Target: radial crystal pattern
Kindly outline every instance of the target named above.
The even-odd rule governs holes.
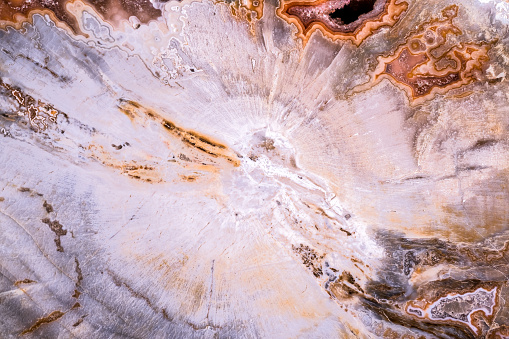
[[[392,338],[399,339],[474,338],[509,339],[509,139],[509,3],[504,0],[277,0],[0,0],[0,338]]]

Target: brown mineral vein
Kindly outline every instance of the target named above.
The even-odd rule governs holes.
[[[82,270],[81,270],[79,262],[77,258],[75,258],[75,261],[76,265],[75,270],[77,274],[77,279],[76,286],[79,286],[81,283],[83,279],[83,277]]]
[[[11,220],[23,230],[31,239],[33,243],[42,255],[55,269],[57,271],[67,278],[72,281],[73,279],[65,272],[49,257],[47,253],[44,252],[31,234],[27,229],[11,216],[0,210],[0,213],[4,215]],[[111,312],[114,310],[107,304],[103,301],[99,299],[89,295],[93,300],[99,303]],[[81,293],[75,290],[75,291],[72,297],[78,298]],[[128,321],[120,315],[115,315],[124,323]],[[31,279],[26,279],[21,282],[25,283],[24,282]],[[22,288],[22,291],[26,292]],[[33,299],[30,296],[28,297]],[[61,311],[56,311],[59,312]]]
[[[227,146],[208,137],[194,131],[185,129],[162,117],[162,115],[150,109],[144,107],[135,101],[129,100],[121,99],[118,108],[133,121],[137,119],[143,119],[148,118],[161,124],[171,135],[180,139],[185,144],[215,158],[223,158],[236,167],[240,166],[240,162],[236,154],[230,150]]]
[[[29,279],[22,279],[24,280],[19,280],[15,282],[14,281],[14,285],[18,286],[18,287],[23,284],[27,284],[36,283],[36,281]]]
[[[119,160],[114,157],[111,152],[104,148],[102,145],[91,144],[86,148],[92,152],[91,157],[99,161],[104,165],[110,167],[120,170],[122,174],[126,174],[130,178],[140,180],[149,183],[155,183],[162,182],[163,180],[157,170],[157,168],[152,165],[138,163],[136,160]],[[117,150],[119,150],[119,146],[111,145]]]
[[[34,332],[36,330],[41,326],[45,324],[47,324],[57,320],[62,317],[65,313],[61,311],[57,310],[58,311],[54,311],[48,315],[39,319],[30,327],[21,332],[21,335],[23,335]]]
[[[49,226],[50,229],[54,232],[56,236],[54,240],[57,248],[57,251],[61,252],[65,252],[61,244],[61,236],[65,236],[67,234],[67,230],[63,229],[63,225],[62,225],[56,220],[52,221],[48,218],[43,218],[41,221]]]
[[[171,321],[172,319],[167,313],[164,308],[160,309],[154,305],[152,301],[146,296],[142,294],[137,291],[129,284],[121,280],[121,278],[111,271],[108,270],[108,273],[116,287],[120,287],[124,286],[131,295],[136,298],[143,300],[154,312],[159,313],[159,311],[165,320]]]
[[[83,321],[83,318],[80,318],[71,326],[75,327],[79,326]]]

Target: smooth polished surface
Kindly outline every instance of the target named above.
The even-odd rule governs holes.
[[[3,338],[509,338],[508,278],[509,270],[509,83],[509,3],[503,0],[424,1],[407,0],[155,1],[143,0],[53,1],[0,0],[0,333]]]

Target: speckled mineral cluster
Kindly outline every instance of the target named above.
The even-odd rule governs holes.
[[[509,3],[505,0],[216,0],[0,0],[0,338],[462,338],[509,339],[509,117]]]

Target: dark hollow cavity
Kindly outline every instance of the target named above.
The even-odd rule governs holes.
[[[343,25],[347,25],[358,20],[359,16],[370,12],[374,9],[374,5],[377,0],[351,0],[351,2],[342,7],[337,9],[329,15],[331,19],[341,21]]]

